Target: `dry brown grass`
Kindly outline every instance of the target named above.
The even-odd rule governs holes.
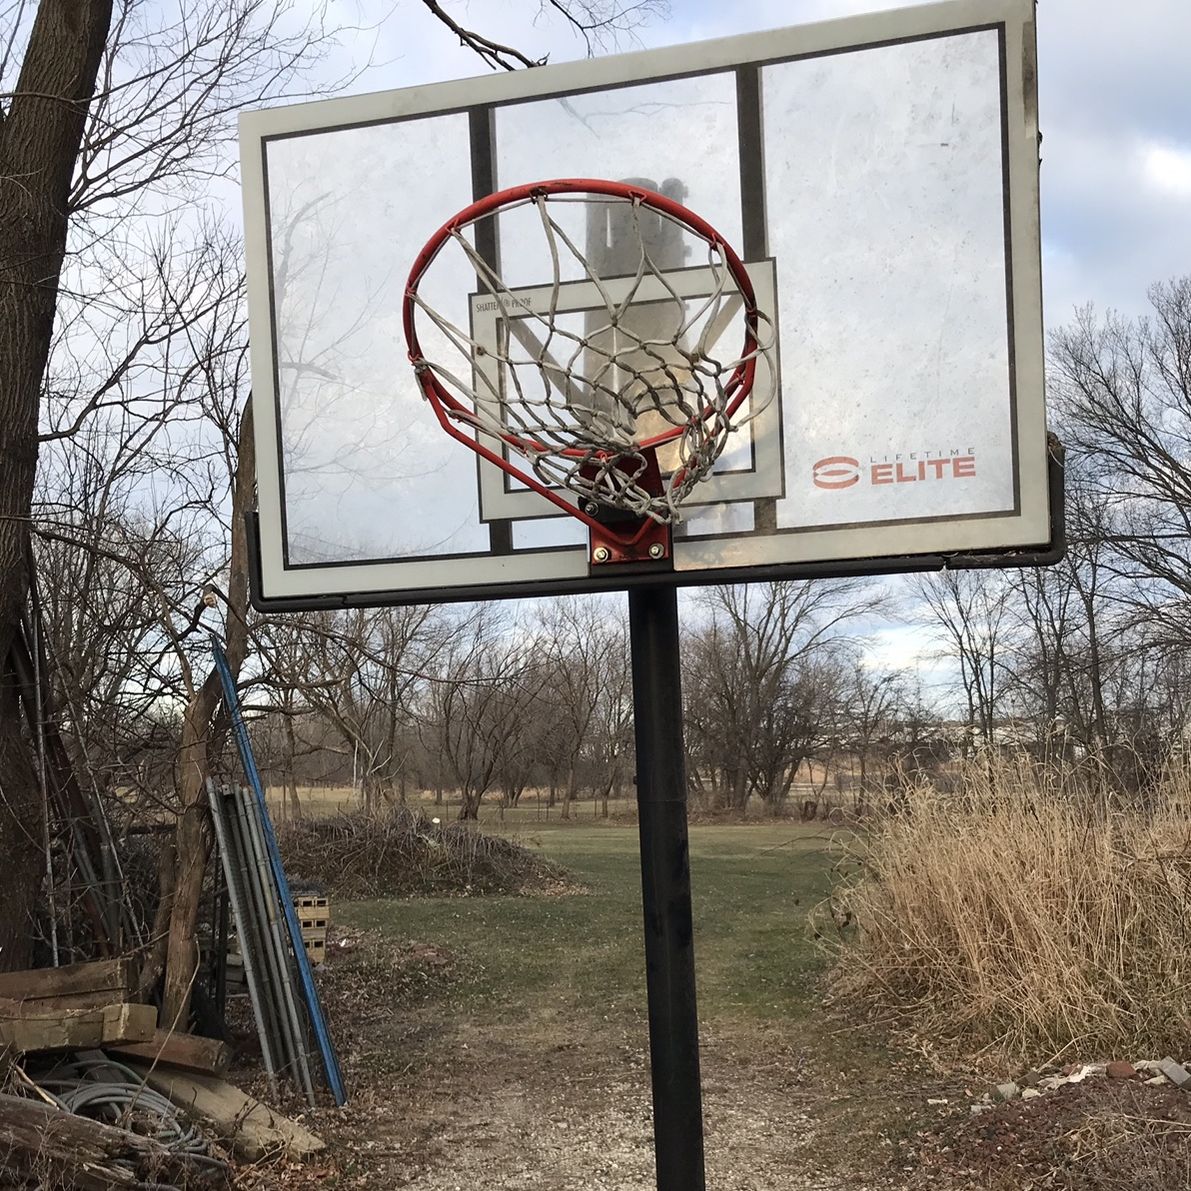
[[[1064,787],[1063,775],[1042,776],[1029,765],[999,764],[993,772],[972,766],[950,794],[923,785],[909,791],[903,812],[887,820],[857,845],[858,868],[832,901],[835,921],[843,924],[834,984],[841,997],[854,999],[937,1042],[967,1049],[985,1046],[1033,1061],[1066,1053],[1187,1054],[1191,1041],[1191,786],[1188,774],[1171,775],[1146,809],[1125,809]]]

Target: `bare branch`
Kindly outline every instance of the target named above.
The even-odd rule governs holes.
[[[498,43],[476,32],[463,28],[443,10],[437,0],[422,0],[428,10],[459,38],[460,45],[473,51],[488,65],[493,69],[515,70],[521,67],[531,67],[544,64],[547,58],[534,60],[512,47]]]

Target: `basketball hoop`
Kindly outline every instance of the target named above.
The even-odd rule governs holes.
[[[681,519],[680,506],[712,471],[732,432],[759,415],[775,394],[776,369],[768,358],[758,387],[758,364],[774,350],[771,322],[758,308],[753,285],[742,259],[713,227],[672,198],[632,183],[569,178],[525,185],[497,192],[463,209],[436,232],[416,259],[407,282],[402,324],[420,387],[444,430],[492,464],[586,524],[593,533],[594,562],[668,557],[670,525]],[[513,291],[478,245],[477,224],[520,208],[535,208],[553,268],[536,306]],[[457,245],[503,319],[503,332],[495,351],[434,308],[418,288],[447,245]],[[563,225],[562,203],[582,204],[616,230],[614,261],[625,263],[611,276]],[[696,298],[679,294],[673,268],[694,245],[704,256],[699,265],[708,282]],[[591,290],[581,329],[560,306],[560,295],[576,274]],[[432,359],[422,347],[418,316],[426,317],[443,339]]]

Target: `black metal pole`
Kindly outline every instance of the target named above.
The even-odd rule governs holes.
[[[637,763],[637,778],[655,1144],[658,1191],[704,1191],[705,1181],[686,798],[687,794],[683,737],[677,597],[674,587],[630,589],[629,601]]]

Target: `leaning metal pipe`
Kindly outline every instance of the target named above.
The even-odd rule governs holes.
[[[280,992],[283,974],[278,967],[275,954],[269,940],[263,890],[253,852],[250,831],[238,790],[232,786],[226,794],[240,851],[240,864],[244,879],[251,922],[253,945],[256,949],[260,969],[264,975],[268,998],[265,1003],[268,1019],[277,1039],[281,1069],[291,1078],[296,1078],[297,1066],[296,1046],[285,1015]]]
[[[261,999],[262,990],[260,986],[255,957],[251,953],[243,894],[235,868],[235,854],[232,848],[228,823],[225,817],[222,796],[212,779],[208,779],[206,785],[216,837],[220,851],[229,900],[240,940],[249,996],[262,1048],[262,1055],[271,1094],[277,1095],[277,1065],[272,1042],[265,1024]]]
[[[298,1012],[294,992],[294,963],[282,934],[280,922],[281,912],[278,895],[266,853],[257,809],[251,792],[243,787],[238,794],[242,804],[266,911],[268,930],[268,944],[272,948],[279,973],[279,988],[297,1062],[297,1070],[309,1104],[314,1108],[317,1103],[312,1083],[308,1054],[308,1040]]]

